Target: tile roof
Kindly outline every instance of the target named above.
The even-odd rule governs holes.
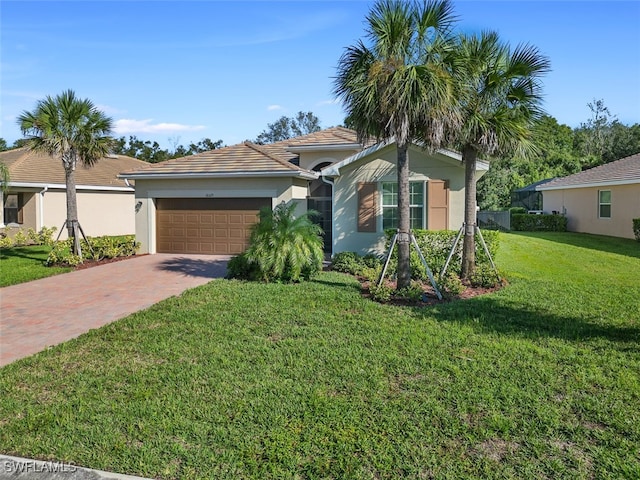
[[[297,175],[309,172],[290,163],[287,158],[283,158],[279,149],[269,145],[259,145],[246,141],[243,143],[204,152],[188,156],[148,165],[143,169],[123,171],[122,175],[126,177],[162,175],[186,175],[203,174],[222,175],[245,174],[285,174]]]
[[[123,171],[122,176],[129,178],[162,175],[239,175],[253,174],[305,176],[315,178],[316,174],[291,163],[299,154],[289,151],[289,147],[312,146],[337,146],[341,145],[353,147],[357,142],[356,132],[342,127],[333,127],[321,131],[269,144],[260,145],[247,141],[243,143],[149,165],[142,169]]]
[[[0,161],[8,167],[10,174],[10,183],[65,184],[65,174],[61,161],[43,153],[37,153],[24,148],[20,148],[11,150],[0,152]],[[125,181],[116,176],[122,171],[144,168],[148,163],[134,158],[122,155],[104,157],[91,167],[80,165],[76,166],[75,180],[77,185],[113,187],[127,187]]]
[[[537,190],[548,190],[570,188],[577,188],[589,186],[625,184],[631,184],[640,183],[640,153],[634,155],[567,176],[555,179],[543,185],[537,187]]]

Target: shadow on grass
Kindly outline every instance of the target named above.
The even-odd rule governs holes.
[[[5,260],[12,258],[21,258],[30,260],[39,261],[44,263],[47,259],[48,251],[44,251],[46,247],[38,246],[32,247],[15,247],[7,249],[0,249],[0,259]],[[38,253],[33,253],[35,251]]]
[[[209,278],[211,279],[222,278],[226,275],[228,261],[215,259],[209,260],[199,259],[195,259],[187,257],[175,257],[163,261],[155,267],[156,269],[181,273],[187,276]]]
[[[613,342],[629,343],[633,345],[632,349],[640,351],[640,327],[611,325],[599,323],[594,319],[558,315],[513,303],[491,296],[483,296],[442,305],[434,309],[429,308],[413,309],[415,315],[420,318],[428,317],[447,322],[457,322],[463,325],[468,325],[479,331],[531,338],[548,337],[577,342],[594,339],[602,339]]]
[[[577,247],[590,249],[637,258],[640,258],[640,243],[632,239],[600,235],[570,232],[511,232],[509,234],[546,240],[552,242],[561,243]]]

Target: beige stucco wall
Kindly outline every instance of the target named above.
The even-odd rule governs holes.
[[[141,243],[140,253],[156,253],[156,198],[272,198],[272,208],[283,202],[287,204],[293,202],[297,203],[296,213],[302,213],[306,212],[306,198],[308,191],[308,180],[288,177],[267,177],[263,178],[229,178],[203,179],[193,178],[169,180],[136,180],[136,202],[142,202],[135,215],[135,229],[137,241]]]
[[[568,222],[568,231],[614,236],[626,238],[634,238],[632,223],[632,218],[640,218],[640,183],[631,185],[620,185],[543,191],[543,208],[546,213],[557,211],[566,214]],[[612,199],[611,212],[611,218],[599,218],[599,190],[610,190]]]
[[[135,197],[133,192],[110,191],[105,192],[78,190],[76,194],[78,207],[78,220],[86,236],[119,235],[135,234]],[[57,227],[56,237],[62,227],[66,218],[66,192],[59,190],[49,190],[43,195],[42,226]],[[67,238],[66,229],[61,232],[60,239]]]
[[[340,177],[335,178],[334,199],[333,254],[345,251],[355,251],[361,254],[374,253],[383,254],[385,240],[382,225],[382,194],[380,186],[378,200],[377,231],[373,233],[357,232],[357,215],[358,209],[357,184],[363,182],[372,182],[397,181],[396,161],[397,155],[395,145],[391,145],[370,156],[360,160],[342,169]],[[464,218],[464,166],[459,162],[439,155],[431,156],[417,148],[411,147],[409,153],[410,181],[448,180],[450,192],[449,203],[449,228],[456,229],[461,226]],[[426,188],[425,190],[425,208],[426,206]]]
[[[86,236],[118,235],[135,234],[135,217],[134,213],[135,201],[134,191],[93,191],[80,189],[76,192],[78,208],[78,219]],[[66,192],[61,189],[49,189],[43,192],[43,189],[22,189],[23,199],[23,223],[19,228],[32,228],[37,231],[44,227],[57,227],[54,239],[58,235],[66,218]],[[60,239],[67,239],[66,229],[60,233]],[[19,229],[12,228],[12,232]]]

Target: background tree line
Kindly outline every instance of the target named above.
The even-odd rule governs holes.
[[[552,116],[546,114],[535,128],[535,143],[538,151],[528,158],[506,157],[492,159],[489,170],[478,183],[478,204],[482,210],[494,210],[510,207],[511,191],[543,179],[564,176],[629,156],[640,152],[640,123],[625,125],[612,115],[602,100],[595,100],[588,105],[592,116],[575,129],[560,123]],[[188,145],[175,144],[172,149],[162,149],[157,141],[143,141],[135,136],[121,137],[114,139],[113,153],[125,155],[153,163],[224,147],[223,140],[212,141],[209,137]],[[274,142],[320,130],[320,120],[311,112],[299,112],[293,117],[282,117],[269,125],[257,137],[255,142],[261,144]],[[0,151],[24,146],[26,139],[20,139],[9,146],[4,138],[0,138]],[[348,118],[344,123],[349,126]]]
[[[509,207],[511,202],[510,195],[513,190],[544,179],[564,176],[626,157],[640,152],[640,123],[629,125],[622,124],[609,110],[601,99],[588,104],[592,116],[587,121],[574,128],[558,123],[554,117],[545,115],[534,129],[536,150],[529,158],[507,157],[492,159],[489,171],[478,181],[478,204],[482,210],[497,210]]]

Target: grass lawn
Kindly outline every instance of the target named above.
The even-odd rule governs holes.
[[[562,478],[640,478],[640,244],[634,241],[563,233],[540,234],[503,234],[497,263],[509,276],[510,285],[495,294],[424,309],[385,306],[360,298],[358,282],[343,274],[325,273],[314,281],[298,285],[256,284],[218,280],[0,370],[0,453],[64,461],[101,469],[158,478]]]
[[[66,272],[71,271],[73,268],[65,267],[46,267],[44,264],[52,247],[42,245],[40,246],[34,246],[16,247],[9,249],[0,249],[0,287],[17,284]]]

